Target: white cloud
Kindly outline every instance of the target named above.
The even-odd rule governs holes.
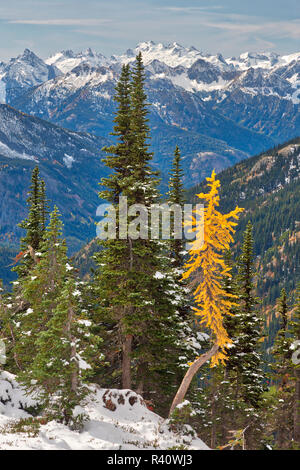
[[[81,18],[75,19],[65,18],[63,19],[25,19],[7,20],[8,23],[15,24],[41,25],[65,26],[96,26],[106,24],[112,20],[106,19],[79,19]]]
[[[222,9],[224,7],[220,6],[204,6],[200,7],[186,6],[182,7],[171,6],[167,7],[160,7],[156,9],[161,10],[173,12],[186,12],[205,11]]]
[[[286,21],[282,21],[254,23],[237,23],[222,21],[216,21],[204,20],[201,24],[210,27],[218,29],[225,31],[229,31],[234,32],[240,34],[247,34],[251,33],[262,34],[269,37],[274,37],[274,36],[283,38],[283,37],[296,39],[300,38],[300,20]]]
[[[57,50],[69,48],[85,48],[90,46],[106,55],[122,53],[124,48],[135,47],[136,43],[151,39],[158,42],[171,42],[176,41],[187,46],[192,44],[199,49],[212,53],[221,52],[225,55],[237,55],[246,50],[256,50],[273,49],[282,54],[287,54],[299,49],[300,27],[299,9],[295,7],[297,0],[285,0],[279,10],[273,0],[274,8],[265,6],[265,2],[271,4],[272,0],[252,0],[248,2],[233,0],[200,0],[170,0],[166,1],[148,0],[113,1],[101,0],[0,0],[0,60],[7,59],[20,53],[20,48],[28,47],[43,56],[47,56]],[[294,8],[288,7],[293,2]],[[261,8],[255,7],[261,3]]]
[[[268,38],[285,38],[296,39],[300,38],[300,18],[289,20],[281,19],[270,21],[262,16],[253,16],[242,14],[232,13],[226,13],[218,10],[224,8],[221,6],[182,6],[184,7],[171,6],[158,8],[158,10],[176,13],[187,13],[186,18],[188,17],[191,25],[197,23],[207,28],[213,28],[224,32],[242,35],[247,35],[252,34],[261,35]],[[174,16],[171,20],[174,21]],[[183,21],[183,17],[180,19]]]

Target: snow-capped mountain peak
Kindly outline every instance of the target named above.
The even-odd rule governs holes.
[[[280,60],[280,64],[284,65],[285,64],[291,64],[289,63],[296,61],[297,63],[300,59],[300,52],[296,53],[287,55],[281,56]]]
[[[107,58],[100,53],[89,48],[80,52],[69,50],[58,52],[44,61],[27,49],[21,55],[5,64],[0,63],[0,101],[44,118],[61,120],[67,111],[71,115],[63,125],[70,126],[70,120],[75,120],[74,128],[86,129],[85,122],[92,109],[101,116],[110,115],[113,107],[112,102],[116,82],[120,72],[121,64],[134,62],[136,54],[141,52],[146,69],[147,82],[149,97],[160,118],[172,125],[187,127],[181,120],[183,115],[187,110],[186,119],[192,119],[191,123],[198,131],[199,113],[205,112],[213,119],[216,112],[231,116],[235,114],[236,123],[248,122],[249,109],[257,109],[253,124],[253,129],[260,130],[264,134],[266,130],[259,117],[259,110],[263,111],[267,119],[272,121],[277,133],[283,132],[282,139],[287,139],[291,135],[282,129],[293,126],[298,130],[299,114],[297,107],[300,103],[300,53],[281,56],[273,52],[246,52],[235,58],[227,59],[218,53],[214,55],[202,52],[193,46],[186,47],[176,42],[165,44],[161,42],[147,41],[139,43],[134,49],[128,49],[124,54]],[[276,117],[270,117],[267,111],[272,108],[276,109]],[[75,109],[82,114],[82,121],[76,116]],[[290,137],[300,133],[296,129]],[[170,116],[166,110],[170,108]]]
[[[223,56],[219,53],[215,55],[205,54],[193,46],[187,48],[176,42],[166,44],[160,43],[156,43],[152,41],[148,41],[139,43],[134,50],[132,49],[127,50],[125,54],[118,56],[113,56],[112,59],[118,62],[125,63],[134,61],[136,55],[141,52],[143,56],[143,61],[146,66],[155,60],[165,64],[170,67],[174,68],[179,67],[184,67],[188,69],[200,59],[218,67],[223,71],[229,71],[234,69],[233,64],[227,63]]]
[[[82,52],[74,53],[72,50],[62,51],[51,56],[45,60],[46,64],[55,66],[63,73],[67,73],[82,63],[85,62],[93,66],[107,66],[112,62],[106,58],[103,54],[94,52],[91,48],[89,48]]]
[[[38,62],[42,60],[33,52],[30,49],[26,48],[25,48],[23,53],[17,57],[19,58],[17,59],[21,60],[34,61],[38,61]]]
[[[24,90],[34,87],[54,78],[60,74],[59,70],[54,66],[47,64],[33,52],[26,48],[23,53],[16,58],[12,58],[7,64],[3,64],[0,68],[0,102],[9,102],[17,97],[24,92]]]
[[[141,52],[143,56],[143,60],[146,66],[155,60],[162,62],[171,67],[175,67],[179,66],[190,67],[202,54],[195,48],[186,48],[175,42],[169,44],[157,43],[150,41],[139,43],[133,51],[131,49],[124,54],[119,56],[113,56],[114,60],[124,63],[133,61],[136,55]]]
[[[279,62],[280,55],[276,53],[272,52],[264,52],[260,53],[252,52],[246,52],[242,54],[237,58],[233,57],[226,60],[226,62],[233,65],[237,69],[242,70],[246,70],[250,68],[250,67],[255,68],[271,69],[274,66]]]

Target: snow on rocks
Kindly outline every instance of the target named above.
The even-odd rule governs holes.
[[[28,413],[25,410],[29,408],[37,406],[37,402],[33,396],[27,396],[24,389],[16,382],[14,375],[4,371],[0,372],[0,429],[3,424],[1,420],[9,418],[23,418],[28,417]],[[0,444],[1,442],[1,436],[0,438]]]
[[[77,413],[86,413],[90,419],[86,423],[82,432],[72,431],[66,426],[53,421],[40,425],[39,431],[35,437],[24,432],[12,433],[6,427],[20,419],[31,416],[24,410],[37,404],[33,398],[27,397],[13,375],[6,372],[0,372],[0,450],[20,449],[25,450],[124,450],[151,449],[168,449],[183,446],[190,450],[208,450],[207,446],[196,436],[189,426],[179,435],[172,431],[168,421],[162,418],[150,410],[142,397],[130,390],[102,389],[96,385],[91,386],[91,394],[83,407],[78,407]]]

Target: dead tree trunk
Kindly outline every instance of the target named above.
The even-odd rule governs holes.
[[[122,338],[122,389],[132,389],[131,366],[131,355],[132,349],[133,335],[121,330]],[[132,271],[133,267],[133,250],[132,239],[128,236],[129,252],[129,270]],[[130,315],[132,311],[132,307],[128,307],[130,308],[125,309],[125,314],[123,316]]]
[[[122,388],[127,389],[131,389],[132,385],[131,376],[131,358],[132,342],[133,336],[129,334],[127,334],[124,339],[124,341],[122,347]]]
[[[216,343],[209,351],[201,356],[195,361],[193,363],[189,368],[186,373],[176,394],[173,401],[170,410],[169,415],[170,417],[177,406],[183,401],[192,380],[195,375],[201,366],[215,355],[219,347]]]

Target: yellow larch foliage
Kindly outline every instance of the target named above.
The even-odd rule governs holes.
[[[233,241],[234,227],[238,224],[232,220],[237,220],[244,209],[237,207],[228,214],[222,214],[216,209],[219,205],[219,193],[220,181],[216,179],[215,170],[210,177],[206,178],[210,191],[206,194],[202,193],[197,194],[198,198],[204,200],[204,209],[194,209],[191,220],[185,223],[190,231],[195,232],[196,238],[190,245],[189,258],[184,267],[183,280],[193,276],[193,283],[197,286],[194,292],[195,314],[200,317],[200,323],[210,329],[213,338],[220,348],[211,361],[212,367],[220,362],[224,363],[227,357],[225,349],[231,342],[223,323],[224,315],[231,315],[230,310],[235,305],[234,300],[235,296],[226,292],[222,287],[221,282],[223,276],[230,276],[230,268],[225,263],[223,255]]]

